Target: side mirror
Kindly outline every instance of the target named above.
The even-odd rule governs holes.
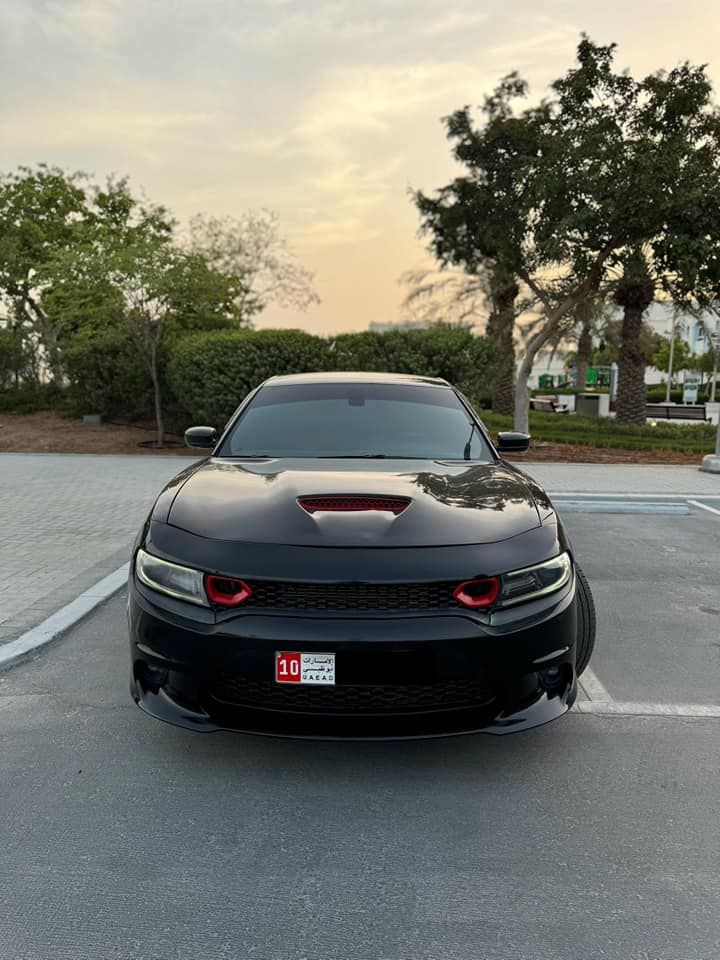
[[[215,428],[207,426],[195,426],[187,429],[184,435],[185,442],[188,447],[202,449],[212,449],[216,446],[218,439],[218,434]]]
[[[531,437],[527,434],[518,432],[499,432],[498,437],[497,450],[501,453],[516,453],[525,452],[529,449]]]

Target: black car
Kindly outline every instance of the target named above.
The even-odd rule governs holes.
[[[500,434],[497,448],[467,400],[444,380],[402,375],[320,373],[271,378],[246,397],[219,437],[211,426],[188,429],[186,443],[213,452],[177,475],[160,494],[137,539],[133,554],[128,605],[134,700],[150,715],[181,726],[206,731],[221,729],[294,737],[377,738],[432,736],[477,731],[507,733],[540,725],[564,714],[575,700],[577,677],[588,663],[594,642],[595,616],[590,591],[552,504],[540,485],[498,455],[528,448],[527,434]]]

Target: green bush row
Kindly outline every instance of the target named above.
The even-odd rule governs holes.
[[[160,363],[166,419],[178,430],[194,421],[222,425],[248,392],[270,376],[324,370],[395,372],[446,378],[467,393],[488,400],[491,392],[495,360],[494,346],[487,340],[458,327],[441,326],[419,331],[364,332],[325,338],[297,330],[235,331],[196,332],[168,344]],[[109,419],[141,420],[152,418],[152,385],[145,359],[121,331],[110,330],[99,334],[79,333],[64,347],[64,362],[68,385],[65,396],[68,409],[75,414],[99,413]],[[39,409],[36,392],[21,388],[1,390],[0,408],[18,410]]]
[[[445,377],[467,392],[488,394],[494,368],[494,351],[489,341],[460,328],[437,327],[421,331],[345,334],[327,339],[296,330],[281,330],[199,333],[182,339],[171,349],[168,367],[168,383],[177,402],[187,414],[187,420],[221,427],[249,391],[270,376],[314,371],[340,370],[410,373],[422,376]]]
[[[665,384],[661,384],[648,387],[646,396],[649,403],[662,403],[666,402],[666,388]],[[683,398],[683,389],[680,387],[670,389],[670,402],[677,403],[681,403]],[[710,386],[706,384],[704,389],[698,391],[698,403],[707,403],[710,399]],[[720,399],[720,384],[717,389],[717,395]]]
[[[713,452],[716,430],[713,425],[703,423],[691,424],[657,421],[656,426],[624,424],[609,418],[592,418],[531,411],[529,419],[530,432],[534,439],[550,442],[568,443],[627,449],[674,449],[700,453]],[[480,415],[488,429],[493,433],[512,428],[512,418],[496,414],[489,410],[481,410]]]
[[[0,389],[0,412],[9,412],[25,414],[46,410],[66,409],[67,405],[65,392],[54,384],[22,383],[18,385],[10,385]]]

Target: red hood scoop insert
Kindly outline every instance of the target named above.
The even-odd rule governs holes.
[[[318,512],[349,512],[382,511],[400,515],[409,505],[412,499],[403,497],[355,494],[340,494],[336,495],[318,495],[298,497],[298,503],[305,511],[311,514]]]

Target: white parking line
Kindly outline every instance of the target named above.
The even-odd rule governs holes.
[[[608,691],[596,675],[592,669],[588,667],[583,673],[579,681],[580,685],[584,691],[589,701],[608,703],[613,701]]]
[[[720,705],[651,703],[643,702],[621,702],[577,701],[572,709],[580,713],[604,716],[659,717],[694,718],[707,719],[720,719]]]
[[[555,498],[554,503],[561,513],[615,513],[640,514],[687,515],[690,511],[688,504],[693,501],[681,502],[671,502],[667,501],[659,502],[614,499],[592,500]]]
[[[685,500],[699,497],[703,499],[720,500],[720,494],[695,493],[656,493],[650,492],[640,493],[590,492],[557,491],[548,493],[549,497],[553,498],[605,499],[612,498],[648,500],[664,499],[673,500]]]
[[[695,500],[690,499],[686,502],[691,505],[699,508],[714,514],[720,517],[720,510]]]
[[[128,576],[129,564],[126,563],[99,581],[72,601],[36,626],[9,643],[0,646],[0,668],[10,666],[29,653],[47,644],[76,624],[97,606],[124,586]]]

